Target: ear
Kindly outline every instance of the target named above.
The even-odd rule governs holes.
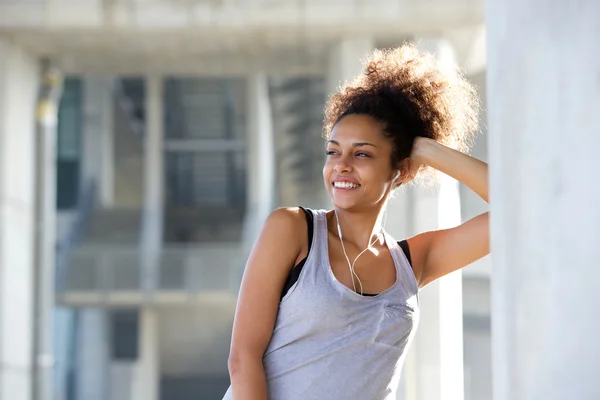
[[[406,158],[398,164],[397,169],[401,172],[401,176],[396,179],[394,183],[394,188],[402,184],[406,184],[413,180],[415,176],[416,171],[413,171],[413,163],[410,158]]]

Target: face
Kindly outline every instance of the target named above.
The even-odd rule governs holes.
[[[382,135],[383,124],[366,115],[348,115],[339,121],[334,127],[326,144],[327,158],[323,171],[324,183],[335,207],[342,209],[366,209],[383,206],[392,188],[392,180],[398,171],[391,168],[392,143]],[[401,182],[396,178],[395,183]]]

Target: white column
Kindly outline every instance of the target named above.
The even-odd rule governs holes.
[[[407,374],[417,380],[406,381],[408,400],[460,400],[464,398],[462,314],[462,272],[457,271],[430,284],[420,292],[421,317],[419,327],[407,365]],[[412,217],[412,234],[459,225],[461,221],[459,186],[455,180],[441,174],[439,182],[436,188],[425,189],[417,187],[412,192],[412,208],[409,212]],[[451,45],[445,39],[423,39],[417,43],[420,48],[433,54],[437,57],[443,68],[455,69],[454,53]]]
[[[90,308],[88,309],[81,309],[79,312],[77,346],[77,369],[76,400],[105,400],[108,396],[108,371],[110,359],[110,347],[108,331],[109,327],[109,323],[107,311],[101,308],[95,309]]]
[[[113,121],[114,115],[114,107],[112,79],[104,77],[104,85],[102,93],[102,99],[101,118],[103,127],[101,149],[101,171],[100,188],[99,192],[100,196],[100,200],[103,206],[109,208],[113,206],[114,200],[114,171],[115,167],[114,142],[114,125]]]
[[[103,207],[112,207],[114,199],[114,143],[113,120],[113,105],[111,79],[104,76],[85,76],[83,88],[84,106],[83,137],[83,163],[81,181],[84,186],[89,179],[95,179],[98,183],[97,187],[100,203]]]
[[[264,74],[257,74],[249,77],[247,95],[248,124],[247,147],[248,151],[247,160],[248,169],[247,194],[248,206],[244,229],[244,247],[249,248],[253,244],[260,229],[266,218],[273,209],[275,190],[275,149],[273,135],[272,116],[268,84],[268,77]]]
[[[101,119],[98,113],[98,92],[102,87],[102,83],[96,78],[92,76],[86,76],[82,81],[83,112],[82,129],[82,135],[81,178],[81,185],[84,185],[88,181],[99,177],[100,163],[100,152],[97,150],[100,149],[101,127]]]
[[[528,0],[488,0],[486,5],[488,32],[488,116],[491,192],[491,243],[493,263],[492,306],[494,400],[528,400],[599,399],[600,321],[598,317],[600,270],[600,188],[597,183],[597,175],[600,170],[600,121],[597,114],[600,109],[600,30],[600,3],[596,1],[556,2],[540,7],[539,2]]]
[[[157,274],[158,258],[162,246],[164,201],[164,135],[163,112],[163,77],[154,75],[148,77],[146,81],[146,121],[144,167],[144,199],[141,238],[143,284],[146,289],[155,289]]]
[[[145,307],[140,310],[139,323],[139,345],[138,378],[133,400],[158,400],[160,392],[160,369],[158,339],[158,324],[156,310],[149,307]]]
[[[9,41],[0,40],[0,399],[27,400],[31,399],[33,324],[33,257],[34,235],[33,227],[34,205],[34,166],[35,108],[38,85],[38,64],[37,60]]]
[[[67,400],[67,379],[69,368],[72,364],[70,357],[70,346],[76,340],[73,327],[75,319],[75,310],[66,307],[56,306],[54,310],[54,322],[53,343],[55,367],[53,376],[54,380],[53,391],[54,389],[53,400]]]
[[[328,94],[334,93],[344,82],[352,79],[362,71],[362,61],[375,47],[373,40],[370,38],[344,38],[333,46],[330,50],[327,81],[327,90]]]

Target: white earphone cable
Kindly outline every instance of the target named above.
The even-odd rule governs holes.
[[[351,275],[353,289],[356,293],[356,289],[355,278],[359,282],[360,288],[360,294],[363,295],[363,287],[362,282],[358,276],[354,269],[355,264],[359,257],[367,251],[379,238],[379,234],[373,239],[369,243],[365,249],[359,253],[352,263],[351,263],[346,251],[343,241],[343,238],[339,221],[337,210],[334,208],[338,233],[343,252],[348,264]],[[399,171],[392,180],[392,185],[395,180],[401,175],[401,171]],[[385,219],[387,219],[387,206],[385,210]]]
[[[341,228],[339,223],[339,219],[337,214],[337,210],[334,209],[335,214],[338,233],[343,252],[348,264],[351,275],[352,282],[353,286],[353,289],[356,293],[356,287],[355,283],[354,278],[359,282],[360,288],[360,294],[363,295],[363,287],[362,282],[358,276],[354,269],[355,264],[359,257],[363,254],[379,239],[379,235],[370,241],[367,247],[359,253],[352,263],[351,263],[346,251],[343,241],[343,237],[341,232]]]

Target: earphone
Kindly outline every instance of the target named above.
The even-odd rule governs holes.
[[[353,289],[356,293],[356,286],[354,282],[354,278],[359,281],[360,289],[360,294],[363,295],[363,288],[362,283],[360,279],[354,270],[354,266],[359,257],[371,247],[378,239],[379,235],[374,238],[368,245],[364,250],[359,253],[352,263],[350,261],[344,246],[342,234],[337,211],[334,207],[334,212],[335,214],[338,233],[340,240],[343,252],[348,264],[351,275],[352,282],[353,286]]]
[[[374,239],[370,241],[368,245],[364,250],[359,253],[352,263],[350,261],[348,256],[343,242],[343,238],[339,221],[337,210],[334,208],[338,233],[343,252],[348,264],[351,275],[352,282],[353,286],[353,289],[356,293],[356,287],[354,279],[358,280],[360,287],[360,294],[363,295],[363,288],[362,283],[356,272],[354,270],[354,266],[359,257],[365,252],[380,238],[378,234]],[[394,177],[391,182],[393,183],[396,179],[402,175],[401,171],[399,169],[397,173]]]

